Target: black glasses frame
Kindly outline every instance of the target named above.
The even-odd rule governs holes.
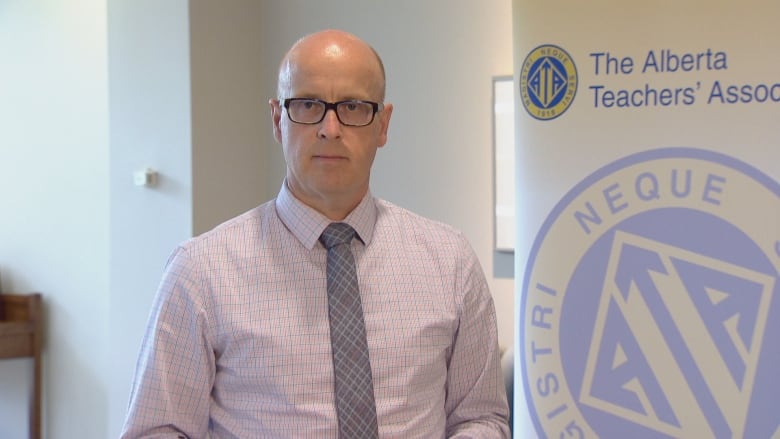
[[[333,102],[328,102],[320,99],[312,98],[289,98],[281,100],[281,105],[285,108],[289,120],[295,123],[309,125],[320,124],[329,110],[333,110],[341,124],[347,126],[360,127],[370,125],[375,118],[376,113],[384,109],[384,104],[371,101],[359,100],[348,100]],[[341,118],[337,109],[339,105],[348,103],[370,104],[373,110],[371,118],[366,124],[358,125],[345,123]],[[294,120],[290,114],[289,109],[290,104],[297,101],[303,101],[316,102],[322,104],[325,108],[319,120],[315,122],[301,122]]]

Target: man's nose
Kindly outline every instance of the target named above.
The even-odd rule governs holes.
[[[342,127],[335,110],[333,109],[327,109],[324,117],[320,124],[319,135],[323,138],[339,138],[340,136]]]

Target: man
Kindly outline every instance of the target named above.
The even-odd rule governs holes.
[[[370,171],[377,149],[385,144],[393,106],[384,103],[385,81],[383,64],[373,49],[353,35],[330,29],[302,38],[289,50],[279,69],[278,98],[270,101],[275,139],[281,143],[287,165],[286,178],[277,198],[182,244],[171,257],[157,295],[140,356],[123,438],[160,437],[265,438],[292,437],[309,438],[364,437],[405,438],[467,437],[508,438],[508,407],[499,364],[494,306],[482,270],[465,237],[448,226],[428,220],[370,195]],[[359,333],[348,340],[368,347],[365,353],[347,355],[348,359],[367,357],[362,376],[368,381],[367,390],[343,381],[333,330],[337,319],[331,310],[331,254],[324,244],[332,222],[354,231],[355,237],[344,246],[357,267]],[[360,409],[342,407],[342,392],[367,395]],[[345,411],[373,433],[345,433]]]

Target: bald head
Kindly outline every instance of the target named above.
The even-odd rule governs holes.
[[[290,98],[294,92],[300,93],[300,84],[296,82],[300,78],[316,78],[331,75],[347,75],[358,81],[374,94],[371,98],[383,102],[385,95],[385,73],[383,64],[377,52],[369,45],[354,35],[340,30],[325,30],[305,36],[296,42],[282,60],[279,71],[277,94],[279,98]],[[369,97],[359,97],[365,99]]]

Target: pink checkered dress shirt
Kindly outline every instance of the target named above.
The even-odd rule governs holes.
[[[284,185],[277,198],[182,244],[171,256],[157,293],[141,350],[122,438],[254,438],[335,438],[337,434],[326,291],[326,251],[317,239],[330,220],[295,199]],[[361,239],[352,241],[362,297],[381,438],[509,438],[507,402],[500,369],[494,305],[476,256],[464,237],[449,226],[426,219],[368,194],[345,221],[355,228]]]

